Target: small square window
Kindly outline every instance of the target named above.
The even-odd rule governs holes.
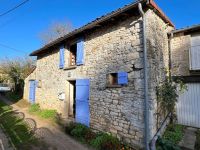
[[[111,73],[107,75],[107,86],[110,87],[120,87],[124,85],[127,85],[128,83],[128,73],[126,72],[119,72],[117,73]]]
[[[109,79],[108,78],[109,81],[109,85],[118,85],[118,74],[116,73],[110,73],[108,77]]]
[[[70,58],[69,62],[69,66],[75,66],[76,64],[77,48],[77,44],[73,44],[75,45],[71,45],[70,48],[70,55],[69,60]]]

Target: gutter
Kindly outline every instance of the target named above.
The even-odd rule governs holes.
[[[143,64],[144,62],[144,103],[145,113],[144,117],[145,125],[145,150],[149,150],[149,105],[148,92],[149,94],[148,87],[148,78],[147,61],[147,44],[146,40],[147,42],[146,31],[146,16],[142,8],[142,4],[140,2],[138,5],[138,8],[143,20],[142,23],[143,21],[143,48],[144,60]]]

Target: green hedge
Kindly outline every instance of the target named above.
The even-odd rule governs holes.
[[[113,136],[110,134],[105,133],[101,132],[96,133],[94,132],[89,128],[81,124],[73,123],[69,123],[66,127],[65,129],[66,133],[77,139],[81,142],[90,146],[98,150],[131,150],[133,149],[129,147],[122,144],[121,143],[118,139],[118,138]]]

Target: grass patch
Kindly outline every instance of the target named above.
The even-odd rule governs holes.
[[[94,132],[89,128],[81,124],[73,123],[69,123],[66,127],[65,129],[66,133],[78,140],[82,143],[86,144],[98,150],[133,150],[132,148],[128,146],[123,144],[119,141],[117,137],[113,136],[110,134],[105,133],[101,132],[97,133]]]
[[[177,144],[183,139],[184,133],[184,126],[181,125],[169,124],[162,138],[159,138],[157,141],[157,145],[156,143],[157,150],[181,150]]]
[[[37,139],[33,136],[32,132],[30,132],[29,128],[25,122],[21,119],[20,119],[15,115],[10,106],[8,106],[2,102],[0,102],[0,124],[1,126],[9,136],[13,143],[16,147],[18,149],[26,149],[23,147],[25,144],[28,149],[28,145],[33,145],[31,144],[37,143]]]
[[[169,125],[168,126],[163,136],[163,139],[167,140],[174,144],[178,144],[182,139],[184,135],[184,126],[180,125],[171,124]]]
[[[48,109],[41,109],[39,105],[40,104],[34,104],[30,106],[28,111],[31,113],[36,115],[44,119],[48,119],[53,120],[55,121],[57,116],[57,114],[56,110]]]
[[[57,114],[56,110],[55,110],[43,109],[45,110],[41,110],[41,112],[39,114],[40,117],[46,119],[55,119],[56,118],[56,114]]]
[[[39,104],[32,104],[29,108],[28,112],[29,111],[31,113],[35,113],[40,111],[40,107]]]
[[[200,131],[199,129],[196,133],[196,139],[195,146],[195,150],[200,150]]]

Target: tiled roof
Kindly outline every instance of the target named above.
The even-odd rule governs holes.
[[[198,25],[189,26],[179,29],[174,30],[170,33],[177,33],[186,32],[199,30],[200,32],[200,24],[196,24]]]

